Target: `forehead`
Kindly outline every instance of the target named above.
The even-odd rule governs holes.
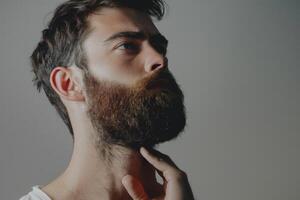
[[[94,14],[90,15],[88,19],[90,25],[91,31],[88,38],[92,38],[96,37],[100,40],[104,40],[113,34],[117,32],[126,31],[142,31],[149,35],[154,34],[159,32],[155,25],[153,23],[151,18],[147,14],[134,10],[130,8],[103,8]]]

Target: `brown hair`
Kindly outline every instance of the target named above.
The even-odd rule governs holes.
[[[69,0],[56,8],[55,12],[46,29],[42,30],[42,37],[36,48],[31,55],[32,71],[34,74],[33,82],[39,92],[40,92],[42,87],[51,104],[54,106],[59,115],[67,126],[74,140],[73,130],[66,108],[58,95],[52,88],[50,82],[50,72],[57,66],[68,67],[74,63],[77,67],[87,71],[84,52],[81,46],[88,32],[88,26],[87,17],[101,8],[106,7],[126,7],[141,11],[159,20],[163,17],[165,10],[165,3],[161,0]]]

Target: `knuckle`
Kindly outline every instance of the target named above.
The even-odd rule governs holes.
[[[187,178],[187,174],[183,171],[179,169],[178,168],[174,174],[174,178],[177,180],[183,180]]]
[[[155,160],[159,162],[168,161],[168,159],[164,156],[157,156],[153,158],[155,159]]]
[[[163,159],[160,157],[156,157],[156,155],[153,159],[157,162],[161,162]]]
[[[180,171],[181,177],[186,178],[187,176],[186,172],[181,170]]]

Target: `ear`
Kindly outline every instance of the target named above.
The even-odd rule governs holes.
[[[67,99],[73,101],[84,101],[85,99],[81,89],[80,85],[73,80],[70,70],[67,68],[58,66],[53,69],[50,75],[50,82],[52,87],[56,92],[58,95],[65,99]]]

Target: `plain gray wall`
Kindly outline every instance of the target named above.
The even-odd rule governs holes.
[[[170,67],[185,92],[188,118],[188,127],[179,139],[160,145],[159,149],[172,157],[179,167],[187,172],[195,195],[198,200],[300,200],[300,105],[299,32],[300,12],[300,2],[296,0],[247,0],[167,0],[169,7],[168,15],[157,25],[170,41],[169,52]],[[0,5],[0,125],[1,129],[0,152],[0,198],[4,200],[17,199],[29,191],[33,185],[47,183],[55,178],[67,165],[71,155],[72,141],[66,128],[44,95],[36,92],[32,84],[32,76],[28,59],[54,9],[61,0],[1,0]]]

